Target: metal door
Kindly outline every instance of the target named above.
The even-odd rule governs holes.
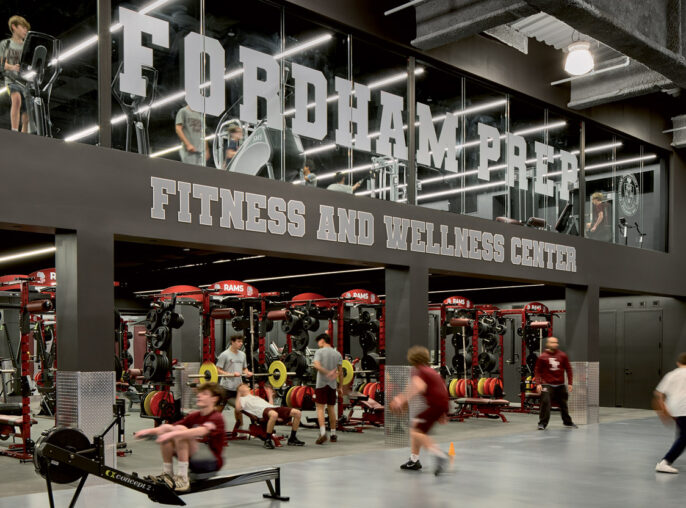
[[[662,310],[634,310],[624,312],[624,407],[637,408],[650,408],[650,404],[652,393],[661,376],[662,319]]]
[[[609,311],[601,311],[599,315],[599,345],[600,349],[599,380],[599,386],[600,406],[609,407],[614,407],[618,404],[616,386],[617,360],[618,356],[616,336],[616,311],[613,310]]]

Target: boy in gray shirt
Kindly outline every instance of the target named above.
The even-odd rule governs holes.
[[[178,111],[176,116],[175,125],[176,134],[183,143],[180,153],[181,161],[188,164],[203,165],[202,151],[203,143],[202,135],[203,115],[200,113],[191,109],[190,106],[185,106]],[[208,160],[210,155],[209,146],[205,140],[205,160]]]
[[[327,441],[324,411],[326,406],[331,430],[331,442],[337,442],[336,423],[337,419],[335,408],[337,397],[342,379],[342,355],[331,346],[331,338],[326,332],[315,337],[319,348],[316,352],[313,361],[313,366],[317,371],[315,392],[317,416],[320,427],[320,434],[315,444],[322,444]]]
[[[229,348],[221,353],[218,358],[216,366],[219,374],[227,377],[220,378],[220,384],[227,392],[227,398],[228,404],[234,407],[234,413],[236,421],[234,431],[242,426],[242,413],[236,409],[236,403],[237,389],[242,383],[242,376],[250,377],[253,373],[247,368],[247,361],[245,352],[241,351],[244,339],[242,335],[235,335],[230,338],[231,343]]]
[[[28,132],[28,126],[29,120],[23,95],[24,91],[24,85],[19,75],[20,69],[20,64],[24,43],[27,33],[30,29],[30,25],[25,18],[16,15],[9,18],[8,25],[12,34],[12,38],[4,40],[0,44],[0,64],[2,65],[5,78],[5,85],[8,89],[10,95],[11,103],[10,115],[11,127],[13,131],[18,131],[21,123],[22,132]]]

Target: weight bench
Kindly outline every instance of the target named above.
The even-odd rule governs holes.
[[[507,423],[508,421],[501,410],[511,404],[507,399],[499,399],[477,398],[472,397],[468,398],[462,398],[454,399],[460,407],[457,412],[447,416],[451,421],[464,421],[464,419],[472,417],[481,418],[490,418],[494,419],[501,418],[503,422]]]
[[[350,431],[362,432],[365,425],[371,425],[376,427],[380,427],[384,425],[384,406],[372,398],[359,392],[351,392],[348,396],[350,402],[347,415],[343,414],[339,419],[338,426],[341,430]],[[362,416],[357,418],[352,416],[356,406],[363,410]],[[345,428],[349,426],[353,428]]]
[[[235,429],[226,433],[228,440],[244,440],[253,437],[261,439],[263,442],[267,437],[266,427],[268,420],[263,418],[259,418],[243,410],[240,412],[251,420],[247,430],[239,429]],[[278,435],[273,433],[272,437],[275,447],[282,447],[281,440],[286,439],[286,436],[282,435]],[[276,424],[289,425],[291,419],[285,420],[278,418]],[[240,435],[244,433],[244,437]]]
[[[28,429],[24,430],[23,415],[14,415],[0,414],[0,440],[7,440],[11,436],[19,437],[23,442],[20,444],[11,444],[6,448],[0,449],[0,455],[8,456],[19,459],[22,462],[31,461],[34,445],[30,433],[30,426],[38,422],[34,419],[30,419]]]

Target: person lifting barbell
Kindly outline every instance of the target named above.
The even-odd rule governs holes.
[[[218,373],[221,377],[220,385],[227,391],[227,403],[234,408],[235,425],[233,431],[235,432],[241,428],[243,423],[241,412],[236,407],[237,388],[242,382],[242,375],[249,377],[254,374],[247,368],[247,358],[245,353],[242,349],[244,341],[243,335],[234,335],[230,337],[230,346],[219,355],[216,366]],[[271,393],[267,393],[271,398]]]

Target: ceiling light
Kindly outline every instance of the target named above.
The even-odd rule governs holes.
[[[590,43],[586,41],[578,41],[569,45],[567,57],[565,61],[565,71],[570,74],[575,76],[585,74],[594,69],[594,62],[593,57],[590,51]]]
[[[288,279],[295,278],[311,277],[352,273],[370,271],[381,270],[385,269],[382,267],[371,268],[355,269],[334,271],[310,273],[288,275],[263,278],[250,279],[246,279],[242,282],[249,283],[267,281]]]

